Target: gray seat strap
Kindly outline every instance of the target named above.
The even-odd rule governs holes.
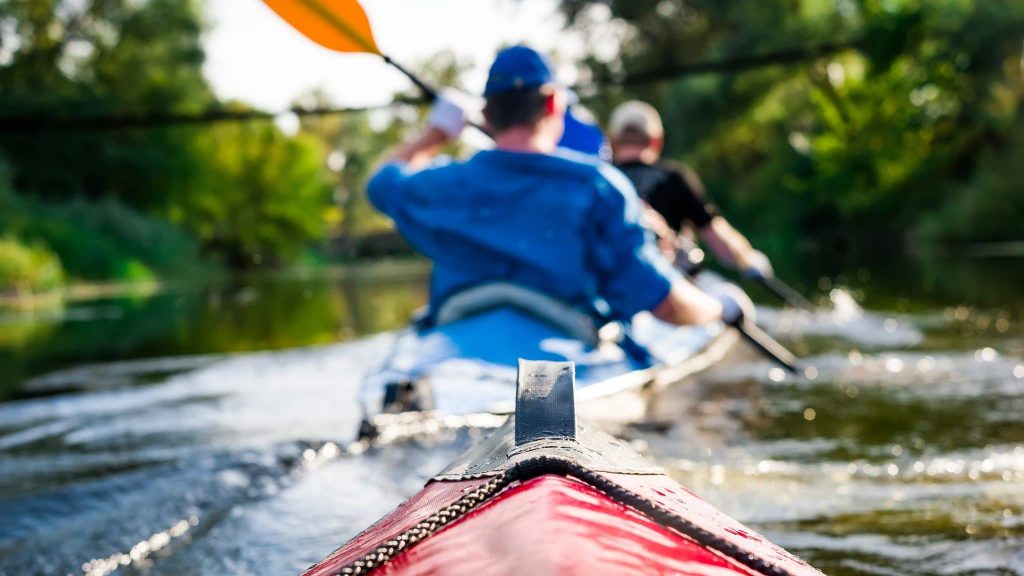
[[[513,284],[502,282],[495,282],[481,285],[458,292],[445,300],[435,314],[435,325],[444,325],[499,306],[511,306],[523,311],[564,331],[570,336],[589,345],[595,345],[597,341],[597,331],[592,318],[563,302],[544,294]]]

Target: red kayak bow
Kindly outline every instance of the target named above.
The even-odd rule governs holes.
[[[516,574],[545,575],[622,574],[821,576],[821,573],[694,495],[612,437],[576,424],[573,405],[573,371],[571,363],[521,361],[516,417],[428,483],[422,491],[306,572],[306,576],[362,574],[480,576]]]

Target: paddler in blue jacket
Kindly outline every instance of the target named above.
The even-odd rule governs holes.
[[[584,308],[600,301],[609,317],[625,321],[640,311],[650,311],[661,320],[677,324],[700,324],[718,320],[735,321],[742,315],[738,304],[727,296],[716,298],[693,286],[660,254],[648,230],[641,225],[642,205],[631,183],[622,173],[603,161],[556,147],[564,130],[567,89],[556,82],[552,66],[544,56],[526,46],[513,46],[498,53],[491,67],[484,92],[486,129],[494,137],[496,149],[478,152],[463,163],[437,157],[445,145],[457,139],[467,124],[467,113],[451,96],[441,95],[430,112],[425,131],[390,154],[368,183],[368,196],[373,205],[393,219],[400,233],[419,251],[432,259],[431,310],[462,289],[497,280],[517,284]]]

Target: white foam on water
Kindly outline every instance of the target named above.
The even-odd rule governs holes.
[[[924,339],[922,331],[916,324],[916,319],[905,315],[864,310],[856,301],[849,291],[842,288],[833,288],[829,295],[828,306],[822,306],[812,312],[790,309],[781,309],[759,306],[757,310],[758,323],[771,332],[793,338],[800,338],[809,336],[838,338],[865,348],[874,349],[913,347],[919,345]]]

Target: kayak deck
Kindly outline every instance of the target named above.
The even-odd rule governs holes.
[[[516,414],[506,424],[429,482],[422,491],[306,572],[306,576],[357,574],[483,576],[503,574],[538,574],[569,575],[602,573],[639,574],[813,576],[821,573],[694,495],[617,440],[574,420],[571,364],[563,363],[524,362],[520,368]]]

